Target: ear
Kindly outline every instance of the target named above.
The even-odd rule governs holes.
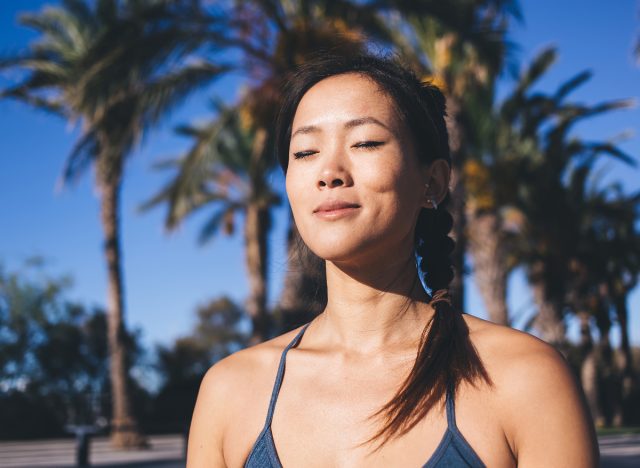
[[[429,184],[425,188],[425,194],[423,203],[423,207],[428,208],[434,208],[430,200],[434,200],[439,205],[445,197],[449,189],[450,175],[450,165],[443,159],[437,159],[427,166],[423,171],[425,184]]]

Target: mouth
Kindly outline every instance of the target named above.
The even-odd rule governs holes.
[[[313,212],[316,216],[327,219],[335,219],[354,213],[361,207],[360,204],[336,200],[328,201],[318,206]]]

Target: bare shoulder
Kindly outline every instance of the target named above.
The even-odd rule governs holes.
[[[596,466],[598,455],[594,429],[579,385],[563,355],[552,346],[530,334],[473,317],[464,315],[469,328],[471,339],[494,383],[491,394],[500,415],[506,437],[518,461],[518,466],[566,466],[587,467]]]
[[[465,315],[465,321],[468,325],[472,342],[478,351],[486,366],[491,368],[493,376],[499,380],[504,380],[519,377],[518,381],[533,379],[530,373],[532,371],[548,375],[559,374],[566,374],[569,370],[563,357],[555,348],[542,340],[530,334],[506,326],[502,326],[473,316]]]
[[[213,466],[226,466],[223,447],[230,428],[239,428],[246,433],[260,431],[259,422],[262,412],[266,412],[266,407],[262,408],[264,401],[268,402],[282,351],[293,338],[297,329],[262,343],[236,352],[214,364],[206,373],[201,383],[193,414],[189,436],[187,462],[188,467]],[[253,404],[257,406],[255,412],[247,406]]]

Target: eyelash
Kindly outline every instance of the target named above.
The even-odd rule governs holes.
[[[353,147],[358,148],[363,148],[367,150],[372,150],[379,146],[383,145],[385,143],[381,141],[367,141],[355,144]],[[310,156],[316,152],[310,151],[302,151],[294,153],[294,158],[299,159],[304,158]]]

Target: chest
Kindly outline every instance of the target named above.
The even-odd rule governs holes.
[[[295,466],[316,467],[422,467],[443,444],[443,439],[450,437],[444,400],[406,434],[390,440],[376,451],[376,443],[366,443],[381,426],[383,420],[373,415],[394,396],[409,370],[400,366],[388,366],[384,369],[364,368],[345,372],[335,367],[331,370],[310,366],[288,366],[273,411],[269,437],[279,462],[286,468]],[[487,466],[510,467],[514,465],[508,446],[501,436],[499,424],[491,415],[490,406],[481,402],[483,395],[461,388],[455,403],[458,416],[456,420],[459,432]],[[254,420],[240,420],[229,445],[234,447],[226,453],[238,455],[235,461],[230,460],[230,466],[242,466],[264,424],[271,386],[254,394],[261,394],[262,406],[251,404],[262,417]],[[251,427],[250,436],[242,435],[239,426]]]
[[[393,396],[392,392],[381,392],[370,387],[348,389],[344,393],[333,390],[315,393],[319,398],[311,404],[300,401],[296,397],[283,399],[272,421],[271,433],[280,461],[284,467],[298,466],[319,467],[385,467],[394,466],[421,467],[435,450],[447,428],[446,417],[440,407],[402,437],[392,439],[376,450],[376,445],[381,439],[372,442],[368,442],[376,433],[384,421],[383,417],[376,417],[376,412]]]

